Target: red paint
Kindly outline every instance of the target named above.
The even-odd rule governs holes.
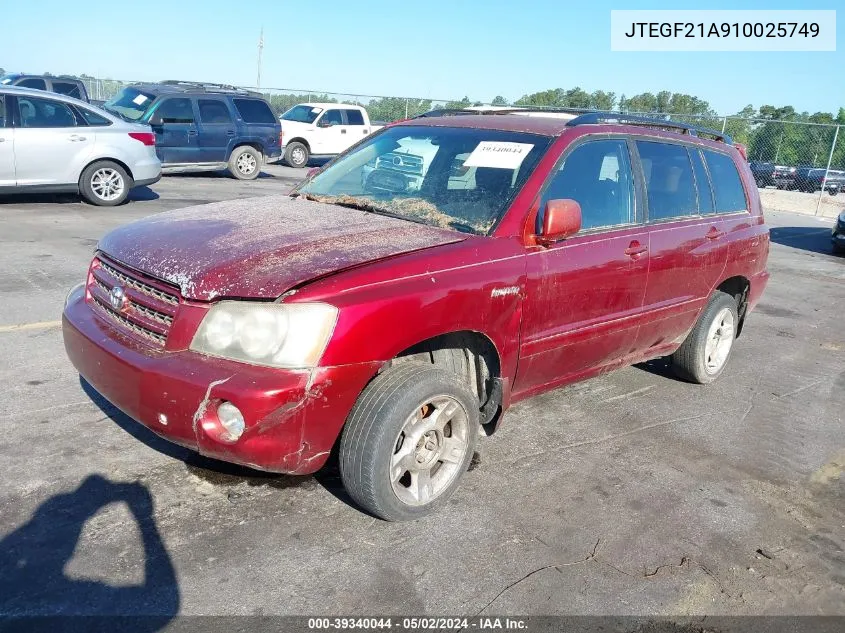
[[[297,201],[295,209],[272,199],[240,201],[155,216],[112,233],[101,242],[104,260],[150,287],[180,296],[176,307],[130,291],[144,305],[174,318],[168,326],[127,311],[127,318],[167,337],[161,346],[103,314],[93,301],[107,299],[94,280],[110,283],[96,262],[91,269],[87,293],[72,298],[64,312],[64,336],[68,354],[80,373],[113,403],[158,434],[210,456],[273,471],[304,473],[316,471],[324,462],[360,392],[384,363],[423,340],[449,332],[472,331],[485,335],[498,351],[505,388],[503,407],[528,396],[611,369],[669,353],[678,347],[714,288],[727,279],[741,275],[750,281],[748,308],[755,306],[766,284],[769,238],[752,175],[737,150],[717,142],[641,127],[608,125],[567,127],[561,120],[510,116],[465,116],[411,120],[404,125],[442,125],[514,129],[558,136],[490,237],[476,236],[361,214],[307,201]],[[544,246],[533,236],[541,187],[568,146],[585,135],[609,133],[682,140],[729,152],[742,175],[750,211],[580,233]],[[339,307],[338,323],[318,368],[312,371],[271,369],[202,356],[187,350],[193,335],[214,297],[275,299],[284,294],[284,302],[324,301]],[[243,411],[248,431],[233,445],[215,441],[202,430],[202,422],[225,399]],[[575,210],[561,205],[561,226],[570,229]]]

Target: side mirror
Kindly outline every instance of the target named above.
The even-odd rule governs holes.
[[[553,199],[546,203],[543,221],[542,234],[537,236],[537,242],[547,246],[576,234],[581,228],[582,220],[580,203],[572,199]]]
[[[331,127],[335,125],[335,121],[329,121],[324,118],[318,123],[318,127],[322,128],[326,128]]]
[[[150,118],[148,122],[150,126],[163,126],[163,119],[160,114],[154,113]]]
[[[309,180],[315,176],[321,171],[321,167],[313,167],[309,169],[308,170],[306,174],[306,180]]]

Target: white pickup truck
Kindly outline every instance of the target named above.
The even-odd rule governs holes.
[[[305,167],[311,157],[331,157],[339,154],[369,134],[382,127],[371,122],[365,109],[356,105],[337,103],[311,103],[295,105],[280,116],[282,131],[282,148],[287,165],[297,168]]]

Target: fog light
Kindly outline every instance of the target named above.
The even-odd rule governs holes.
[[[228,437],[229,441],[235,441],[241,436],[245,429],[245,422],[242,414],[239,409],[229,402],[222,402],[217,409],[217,416],[220,423],[225,430]]]

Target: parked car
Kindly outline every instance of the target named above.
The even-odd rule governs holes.
[[[768,162],[753,161],[749,164],[756,183],[758,187],[763,188],[773,186],[779,189],[791,188],[794,184],[796,176],[796,168],[787,166],[773,164]]]
[[[337,103],[296,104],[280,116],[284,157],[288,165],[297,168],[304,168],[311,158],[328,158],[338,155],[382,126],[371,122],[365,108],[356,105]]]
[[[161,164],[155,154],[153,133],[148,125],[128,123],[80,100],[35,89],[0,86],[0,193],[78,192],[90,203],[101,206],[115,206],[124,202],[131,188],[154,183],[161,178]]]
[[[845,212],[842,212],[838,217],[836,222],[833,227],[831,236],[833,251],[837,254],[845,254]]]
[[[9,86],[14,86],[52,92],[72,97],[86,102],[90,101],[84,82],[79,78],[71,76],[34,75],[17,73],[19,74],[6,74],[0,78],[0,87]]]
[[[796,173],[795,183],[792,188],[802,191],[811,193],[821,191],[823,187],[832,196],[836,195],[841,189],[845,188],[845,172],[831,170],[827,172],[827,178],[825,179],[826,170],[819,168],[799,168]]]
[[[729,139],[686,126],[630,116],[587,114],[573,120],[505,115],[423,118],[384,128],[305,180],[291,195],[222,202],[153,216],[115,230],[101,239],[84,284],[69,293],[62,320],[67,354],[86,381],[120,409],[160,435],[204,455],[269,471],[302,474],[319,470],[336,445],[343,483],[353,499],[369,512],[391,521],[417,518],[444,504],[469,466],[480,430],[493,434],[511,404],[556,387],[656,357],[668,356],[679,377],[706,384],[722,375],[743,326],[766,286],[769,236],[751,171]],[[365,192],[361,172],[373,160],[426,141],[438,147],[419,190]],[[456,161],[475,169],[473,187],[449,187]]]
[[[129,121],[145,123],[151,125],[156,137],[156,151],[162,163],[164,173],[180,173],[226,169],[237,179],[252,180],[258,177],[263,164],[281,157],[280,135],[282,130],[269,105],[259,94],[231,86],[178,81],[165,81],[157,84],[139,84],[127,87],[104,105],[105,109]]]

